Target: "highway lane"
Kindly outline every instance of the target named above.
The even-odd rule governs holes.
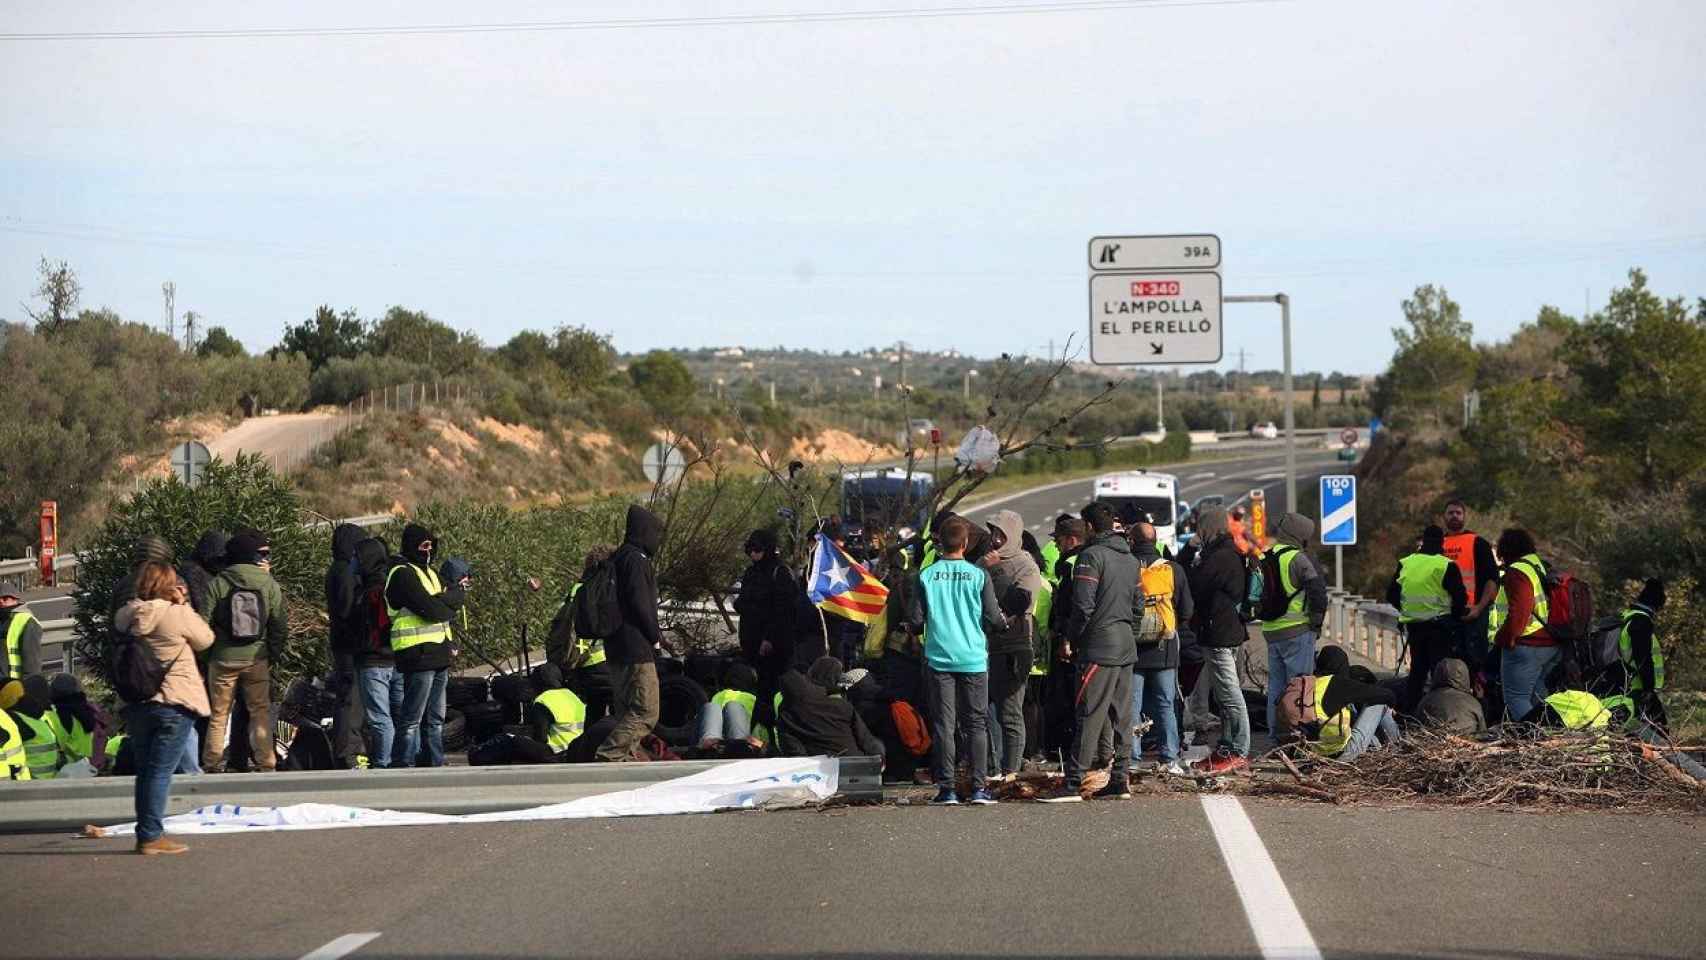
[[[1254,827],[1253,845],[1229,838],[1211,822],[1201,795],[1183,788],[1126,802],[945,809],[907,806],[590,821],[362,829],[192,838],[185,857],[146,860],[124,853],[124,842],[38,836],[0,837],[0,857],[31,890],[29,922],[10,925],[7,956],[21,958],[297,958],[350,934],[379,934],[351,957],[1048,957],[1311,957],[1698,957],[1704,928],[1698,905],[1706,889],[1706,822],[1698,818],[1610,813],[1517,813],[1464,809],[1347,808],[1276,801],[1238,801]],[[1280,917],[1294,909],[1307,944],[1289,943]],[[1248,882],[1265,862],[1277,871],[1277,889]]]

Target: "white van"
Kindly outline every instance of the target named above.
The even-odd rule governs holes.
[[[1092,500],[1108,503],[1119,517],[1129,506],[1156,527],[1158,543],[1175,552],[1180,548],[1177,541],[1178,478],[1171,474],[1140,470],[1100,475],[1094,482]]]

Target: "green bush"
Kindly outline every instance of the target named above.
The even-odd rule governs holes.
[[[331,359],[313,373],[309,386],[309,400],[312,405],[343,405],[388,387],[410,383],[432,382],[436,375],[431,367],[398,358],[363,354],[352,359],[339,357]]]

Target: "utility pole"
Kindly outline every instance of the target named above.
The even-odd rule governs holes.
[[[164,329],[170,339],[176,340],[175,313],[175,283],[167,280],[162,286],[164,305]]]
[[[193,353],[196,343],[196,328],[199,317],[195,311],[186,311],[184,318],[184,351]]]
[[[1158,372],[1154,378],[1156,387],[1157,399],[1157,433],[1164,435],[1166,430],[1165,425],[1163,401],[1164,395],[1164,384],[1161,376]]]

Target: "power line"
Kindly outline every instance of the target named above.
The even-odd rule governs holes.
[[[1012,3],[941,7],[907,7],[811,12],[766,13],[648,18],[614,18],[573,20],[338,27],[298,27],[18,33],[0,33],[0,41],[66,41],[401,36],[421,35],[623,30],[856,22],[1026,15],[1179,7],[1233,6],[1293,2],[1289,0],[1022,0]]]

